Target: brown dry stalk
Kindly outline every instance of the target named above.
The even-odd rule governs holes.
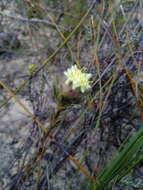
[[[84,167],[78,162],[77,161],[73,156],[69,155],[68,159],[69,157],[69,161],[70,160],[81,170],[84,175],[88,177],[91,181],[95,183],[96,181],[96,179],[92,176],[90,174],[86,168]]]
[[[36,119],[35,115],[32,114],[29,110],[17,97],[12,91],[8,86],[7,88],[7,85],[0,80],[0,84],[10,95],[10,96],[14,98],[14,99],[25,112],[39,125],[37,126],[40,126],[44,133],[47,133],[47,130],[45,126],[44,127],[44,123],[43,125],[38,119]]]
[[[50,129],[48,127],[48,129],[37,119],[36,118],[29,110],[16,96],[12,91],[10,88],[8,88],[6,84],[4,84],[0,79],[0,84],[14,99],[30,117],[38,124],[46,135],[47,137],[47,133],[48,133]],[[86,169],[86,168],[83,167],[74,157],[69,155],[69,157],[68,158],[73,161],[73,162],[82,172],[82,173],[90,179],[91,179],[91,181],[95,182],[95,180],[89,173]],[[42,153],[43,155],[43,152]]]

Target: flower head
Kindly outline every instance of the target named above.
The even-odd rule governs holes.
[[[73,66],[63,73],[67,76],[65,77],[67,77],[66,84],[72,83],[72,89],[75,90],[76,88],[80,88],[81,92],[83,93],[90,88],[91,88],[89,80],[90,79],[92,75],[87,73],[83,73],[80,69],[79,70],[75,64],[74,66]]]
[[[34,73],[36,71],[37,67],[35,64],[32,64],[28,66],[28,70],[30,73]]]

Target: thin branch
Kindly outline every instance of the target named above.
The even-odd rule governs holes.
[[[46,19],[31,18],[30,19],[28,18],[23,17],[19,15],[14,16],[4,13],[1,11],[0,10],[0,15],[8,17],[11,19],[12,19],[24,22],[33,23],[43,23],[49,25],[47,26],[54,28],[55,30],[57,26],[55,25],[57,24],[52,23]],[[64,30],[68,30],[66,28],[62,26],[63,27],[59,26],[60,27],[64,29]]]

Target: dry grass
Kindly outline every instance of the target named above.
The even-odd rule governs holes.
[[[9,20],[14,19],[17,24],[22,23],[24,30],[21,28],[17,33],[21,38],[22,46],[17,50],[12,50],[12,54],[16,52],[20,57],[24,53],[24,58],[32,54],[32,59],[34,56],[37,68],[32,74],[21,70],[20,75],[25,76],[26,80],[22,77],[22,82],[15,86],[19,76],[15,75],[15,81],[6,81],[8,78],[0,78],[1,95],[2,93],[0,109],[6,108],[7,104],[10,104],[11,99],[15,100],[31,119],[30,127],[26,135],[22,148],[20,159],[13,160],[9,170],[9,176],[5,172],[5,179],[10,178],[2,184],[1,188],[8,190],[38,189],[42,190],[47,189],[51,190],[64,189],[78,190],[83,189],[92,190],[97,189],[142,189],[142,183],[137,184],[137,180],[141,181],[142,167],[141,130],[132,137],[129,144],[125,144],[128,140],[139,128],[143,118],[142,110],[142,71],[143,67],[142,62],[142,22],[139,20],[143,4],[142,1],[106,1],[92,1],[80,0],[73,2],[66,0],[62,2],[54,1],[37,1],[12,1],[18,8],[14,16],[4,11],[9,7],[6,1],[1,3],[0,15],[5,17]],[[77,64],[78,67],[92,74],[92,87],[89,92],[72,97],[67,96],[68,89],[64,84],[64,71],[73,64]],[[18,97],[25,90],[25,96],[29,101],[33,110],[33,113],[24,105]],[[9,30],[12,25],[8,25],[5,21],[3,25],[4,30]],[[113,157],[118,150],[117,158]],[[25,66],[33,64],[32,61]],[[23,41],[26,35],[26,43]],[[130,183],[130,176],[132,179]]]

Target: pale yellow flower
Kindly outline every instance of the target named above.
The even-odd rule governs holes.
[[[79,70],[75,64],[74,66],[73,66],[63,73],[67,76],[65,77],[67,77],[66,84],[68,84],[72,83],[72,89],[75,90],[77,88],[79,88],[83,94],[86,90],[87,90],[91,88],[90,82],[89,80],[92,76],[92,75],[87,73],[83,73],[80,69]]]
[[[28,69],[30,73],[34,73],[36,71],[37,67],[35,64],[32,64],[28,66]]]

